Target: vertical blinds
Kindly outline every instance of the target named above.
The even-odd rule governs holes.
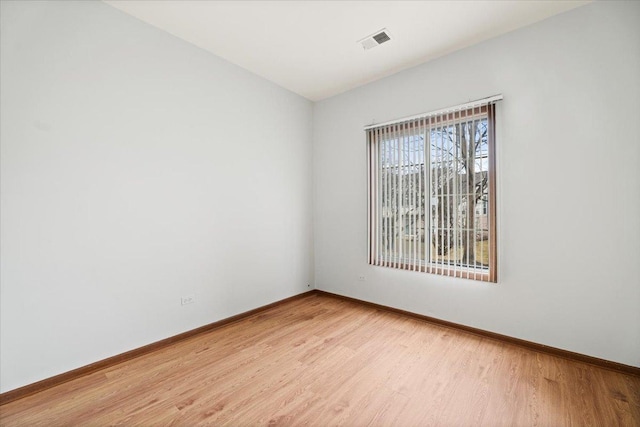
[[[496,281],[495,159],[494,140],[495,104],[502,96],[498,96],[438,111],[366,128],[368,137],[368,243],[370,264],[487,281]]]

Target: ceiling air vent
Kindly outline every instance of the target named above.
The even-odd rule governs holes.
[[[363,39],[357,42],[362,45],[363,49],[367,50],[377,46],[390,40],[391,40],[388,30],[382,29],[369,36],[368,36]]]

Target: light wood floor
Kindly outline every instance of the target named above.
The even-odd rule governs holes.
[[[328,296],[310,295],[179,343],[155,353],[135,359],[0,407],[1,426],[45,426],[68,425],[97,426],[118,424],[147,426],[168,425],[260,425],[431,426],[640,426],[640,377],[635,377],[548,355]]]

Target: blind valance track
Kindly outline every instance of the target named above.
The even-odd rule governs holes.
[[[443,115],[445,114],[463,110],[468,110],[474,107],[483,105],[492,104],[504,98],[501,94],[485,98],[441,109],[416,115],[401,118],[377,124],[371,124],[364,127],[364,130],[366,130],[400,123],[413,121],[417,119]]]

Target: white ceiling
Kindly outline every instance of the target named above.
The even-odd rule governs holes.
[[[223,58],[313,101],[323,99],[457,50],[585,4],[590,1],[271,1],[255,1],[103,0],[108,4]],[[392,37],[391,41],[366,51],[355,42],[385,27]]]

